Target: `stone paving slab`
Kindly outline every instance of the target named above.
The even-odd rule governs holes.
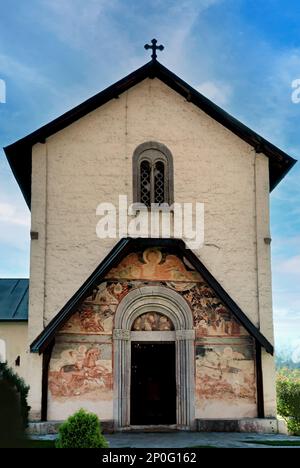
[[[109,448],[184,448],[200,446],[209,446],[223,448],[279,448],[271,446],[249,443],[246,441],[267,441],[295,440],[300,443],[300,437],[296,437],[277,434],[234,433],[210,433],[188,432],[164,433],[122,433],[109,434],[105,436],[109,443]],[[56,439],[54,434],[41,436],[31,436],[35,439]],[[300,447],[288,447],[284,446],[284,448],[300,448]]]
[[[275,448],[275,447],[251,443],[247,443],[244,441],[269,440],[296,440],[300,442],[300,437],[295,437],[283,435],[273,434],[234,433],[214,433],[179,432],[175,433],[119,433],[111,434],[106,436],[111,448],[123,448],[127,447],[140,448],[183,448],[199,446],[206,446],[234,448]],[[298,448],[296,447],[284,447],[287,448]]]

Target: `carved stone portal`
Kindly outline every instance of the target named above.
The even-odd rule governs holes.
[[[186,301],[176,292],[162,286],[145,286],[128,293],[120,303],[116,311],[114,337],[114,380],[115,384],[114,395],[114,417],[115,429],[119,430],[130,426],[130,393],[131,371],[131,341],[136,339],[132,337],[138,332],[134,330],[134,324],[143,324],[142,320],[137,322],[138,317],[145,317],[149,313],[158,319],[154,322],[159,324],[159,318],[164,317],[169,320],[161,320],[164,324],[168,323],[172,327],[167,330],[148,331],[147,335],[152,334],[151,341],[158,341],[163,339],[161,335],[165,334],[166,341],[175,341],[176,351],[176,382],[177,392],[176,413],[177,427],[181,429],[190,430],[194,428],[195,420],[194,397],[194,341],[195,333],[193,329],[193,319],[191,311]]]

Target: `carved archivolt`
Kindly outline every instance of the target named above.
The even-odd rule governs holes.
[[[176,346],[176,369],[177,401],[177,426],[182,429],[193,429],[195,418],[194,393],[194,365],[195,361],[194,348],[195,331],[193,329],[193,317],[189,306],[179,293],[162,286],[144,286],[128,293],[121,301],[116,311],[114,337],[114,380],[115,384],[114,403],[114,417],[116,429],[130,426],[130,381],[131,359],[131,349],[130,334],[138,332],[133,330],[139,317],[153,316],[150,322],[154,322],[155,315],[159,325],[159,317],[164,317],[163,324],[169,322],[175,330],[175,334],[171,333]],[[159,331],[146,330],[153,334]],[[171,332],[159,330],[161,334]]]

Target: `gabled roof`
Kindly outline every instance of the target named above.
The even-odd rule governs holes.
[[[208,99],[185,82],[161,64],[156,60],[152,60],[143,66],[127,76],[59,117],[23,138],[4,148],[8,161],[29,208],[31,204],[31,154],[32,146],[39,142],[44,143],[47,138],[59,131],[111,100],[147,78],[158,78],[190,102],[197,106],[211,117],[255,148],[257,152],[264,153],[269,159],[270,191],[275,187],[291,168],[295,164],[296,160],[250,129]]]
[[[29,279],[0,279],[0,321],[28,321],[28,306],[29,284]]]
[[[248,332],[268,353],[273,354],[273,346],[263,335],[228,294],[193,252],[187,248],[184,242],[178,239],[126,238],[122,238],[114,247],[85,282],[51,321],[33,342],[30,347],[30,351],[42,353],[54,339],[56,333],[76,310],[82,301],[87,297],[92,294],[93,289],[104,279],[105,275],[123,259],[130,252],[156,246],[174,249],[188,260],[195,270],[199,272],[207,283],[215,292],[220,299],[227,307]]]

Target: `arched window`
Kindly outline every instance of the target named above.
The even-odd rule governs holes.
[[[153,203],[160,205],[164,203],[172,205],[173,201],[173,160],[171,152],[163,144],[155,142],[148,142],[140,145],[136,148],[133,157],[133,201],[145,204],[148,208]]]

